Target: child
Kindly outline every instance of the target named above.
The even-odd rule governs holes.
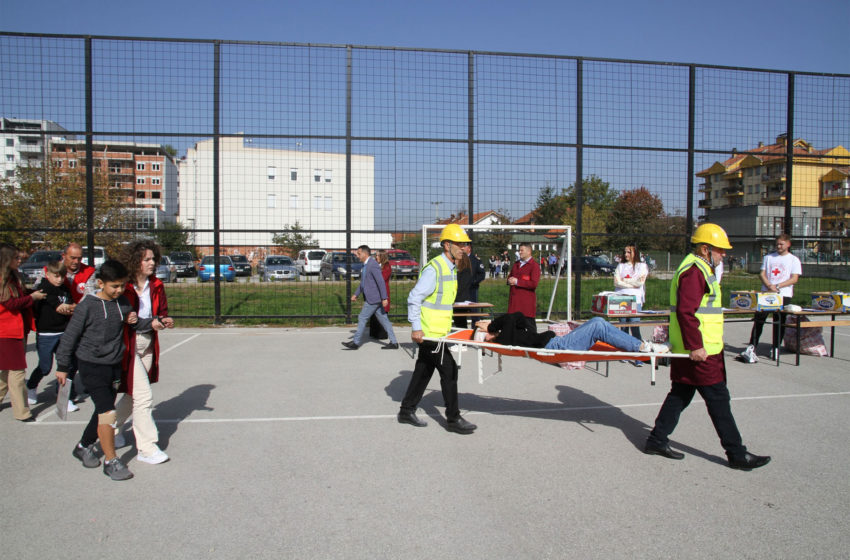
[[[109,260],[102,264],[96,280],[99,291],[93,296],[85,296],[78,304],[62,338],[56,354],[58,369],[56,376],[60,384],[64,386],[73,355],[77,358],[78,372],[96,407],[92,416],[72,454],[88,468],[97,468],[101,463],[94,453],[94,444],[100,439],[105,461],[103,471],[114,480],[127,480],[134,476],[115,454],[114,438],[116,389],[121,377],[121,363],[124,351],[123,335],[124,323],[134,325],[140,332],[151,329],[152,319],[139,319],[127,300],[122,296],[128,279],[128,271],[119,261]]]
[[[26,385],[27,389],[28,404],[33,405],[37,403],[37,387],[42,378],[49,374],[53,365],[53,358],[62,335],[70,319],[74,306],[70,290],[65,284],[66,268],[62,260],[48,262],[45,275],[35,289],[42,291],[46,294],[46,298],[34,305],[34,310],[36,330],[36,346],[39,360]],[[78,411],[79,407],[69,400],[67,408],[69,412]]]

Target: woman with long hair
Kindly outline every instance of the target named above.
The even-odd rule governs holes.
[[[17,247],[3,242],[0,246],[0,403],[9,392],[14,417],[21,422],[30,422],[35,420],[28,406],[25,381],[26,363],[26,338],[32,322],[32,307],[34,302],[44,299],[47,295],[42,291],[36,291],[28,295],[25,290],[18,270],[21,260],[21,254]]]
[[[387,296],[387,303],[384,310],[389,314],[391,304],[390,299],[390,280],[392,273],[392,268],[389,262],[388,253],[384,250],[378,250],[375,255],[375,259],[381,268],[381,272],[386,286]],[[380,324],[375,314],[370,317],[370,336],[379,340],[383,340],[388,338],[388,334],[384,328]]]
[[[124,339],[125,349],[122,366],[123,373],[119,392],[127,393],[116,404],[116,425],[118,430],[132,413],[133,419],[132,425],[136,443],[138,460],[151,464],[160,464],[170,459],[158,446],[158,432],[152,416],[152,398],[151,384],[159,380],[159,347],[157,331],[174,326],[174,320],[168,317],[168,308],[164,285],[155,275],[156,268],[161,259],[159,246],[151,240],[140,240],[127,245],[124,256],[124,262],[129,274],[129,280],[124,293],[140,319],[153,318],[152,330],[148,332],[138,332],[125,326]],[[116,448],[125,443],[120,431],[116,439]]]
[[[636,310],[640,313],[645,297],[645,283],[649,272],[646,264],[640,261],[640,256],[636,244],[632,243],[625,246],[614,274],[615,292],[623,294],[634,295],[636,300]],[[636,325],[622,329],[636,338],[641,339],[640,328]],[[619,319],[621,323],[637,323],[641,320],[636,317]],[[636,361],[635,366],[642,365],[642,362]]]

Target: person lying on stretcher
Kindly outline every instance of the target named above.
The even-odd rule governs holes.
[[[566,335],[558,336],[551,331],[537,333],[526,329],[525,317],[520,311],[500,316],[493,320],[482,320],[475,323],[476,328],[485,332],[483,341],[513,346],[529,347],[562,350],[587,351],[599,340],[626,352],[669,353],[671,349],[666,345],[644,341],[627,334],[599,316],[584,323]]]

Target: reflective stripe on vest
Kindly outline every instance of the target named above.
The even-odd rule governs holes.
[[[444,261],[442,256],[438,256],[430,261],[423,270],[428,267],[432,267],[436,274],[436,289],[422,302],[420,320],[423,333],[426,337],[442,337],[449,333],[451,328],[453,310],[452,306],[457,292],[456,269],[448,267]]]
[[[708,265],[702,260],[691,253],[681,263],[671,283],[670,299],[671,303],[670,309],[671,313],[669,334],[671,349],[674,353],[688,353],[690,350],[685,349],[681,333],[681,329],[676,315],[677,293],[680,275],[693,266],[697,267],[705,278],[709,288],[709,293],[704,294],[695,315],[699,322],[699,329],[703,339],[703,346],[709,355],[714,355],[723,351],[723,320],[722,297],[720,284]]]

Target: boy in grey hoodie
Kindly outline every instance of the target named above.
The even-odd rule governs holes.
[[[116,455],[114,444],[115,402],[117,386],[121,378],[121,364],[124,348],[122,337],[125,322],[133,326],[140,332],[150,331],[153,319],[139,319],[129,303],[122,295],[128,278],[128,272],[122,263],[112,260],[103,262],[97,276],[98,293],[84,297],[78,304],[61,340],[56,354],[57,368],[56,376],[60,385],[64,385],[72,360],[72,356],[76,356],[79,372],[95,406],[93,414],[72,454],[88,468],[96,468],[101,464],[92,449],[99,438],[104,455],[104,473],[114,480],[127,480],[134,476]]]

